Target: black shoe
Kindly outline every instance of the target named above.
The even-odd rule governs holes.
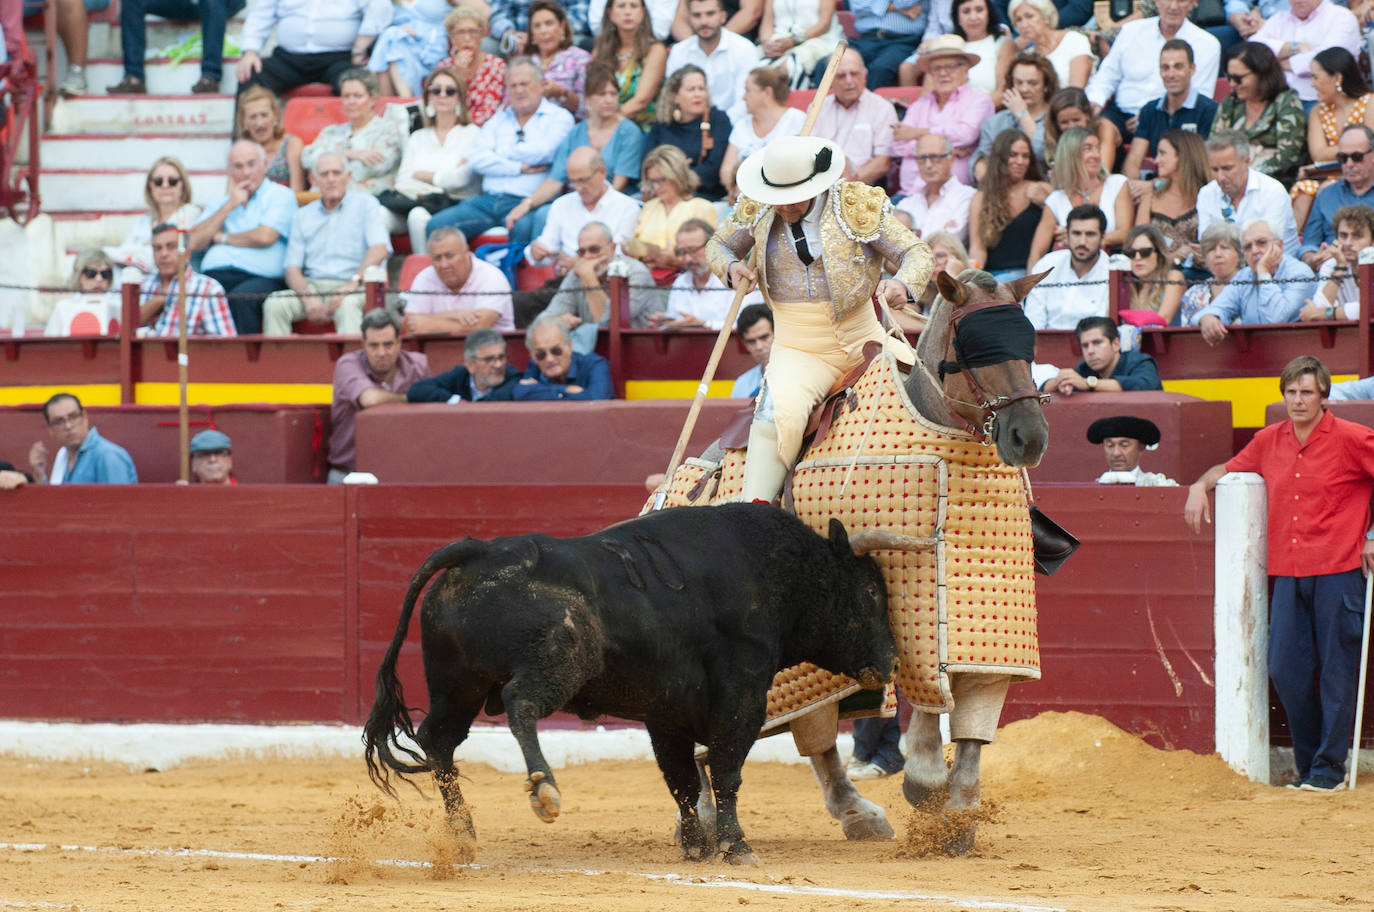
[[[1341,788],[1345,779],[1328,776],[1312,775],[1302,782],[1298,787],[1302,790],[1324,792],[1333,792]]]
[[[1297,779],[1286,784],[1285,788],[1296,790],[1301,789],[1307,781],[1306,779]]]
[[[217,94],[221,92],[220,81],[212,77],[206,76],[201,76],[191,89],[192,94]]]
[[[147,94],[147,88],[144,81],[131,76],[126,75],[118,84],[107,87],[107,93],[112,95]]]

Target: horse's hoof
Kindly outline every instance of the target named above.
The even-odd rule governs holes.
[[[530,800],[531,806],[536,815],[545,823],[551,823],[555,821],[561,812],[561,796],[558,790],[551,782],[545,781],[545,773],[535,771],[525,783],[525,790],[530,792]]]
[[[693,843],[684,841],[681,846],[681,853],[684,861],[695,862],[699,862],[710,856],[711,853],[708,846],[700,843]]]
[[[739,866],[757,866],[758,862],[750,847],[742,840],[737,842],[722,842],[718,848],[718,855],[728,864]]]
[[[915,809],[928,812],[936,812],[948,797],[948,785],[943,782],[936,786],[922,784],[908,776],[903,779],[902,791],[904,798]]]
[[[941,849],[947,856],[962,856],[968,853],[973,847],[977,829],[977,822],[970,820],[965,822],[961,821],[947,832],[941,842]]]
[[[881,809],[875,806],[866,812],[854,808],[843,813],[840,821],[846,839],[852,841],[895,839],[895,833]]]

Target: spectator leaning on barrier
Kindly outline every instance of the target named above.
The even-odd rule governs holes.
[[[1048,253],[1034,264],[1029,275],[1049,271],[1045,279],[1027,295],[1024,305],[1025,314],[1036,329],[1073,329],[1086,317],[1107,315],[1109,303],[1109,279],[1108,256],[1101,250],[1106,223],[1106,215],[1095,205],[1085,204],[1073,208],[1067,215],[1067,248]]]
[[[499,268],[472,255],[462,233],[451,227],[443,227],[430,234],[428,248],[431,264],[417,275],[405,300],[405,330],[410,333],[465,333],[484,328],[493,328],[499,332],[514,332],[513,307],[509,281]]]
[[[1177,483],[1163,474],[1142,471],[1139,465],[1142,452],[1156,448],[1162,438],[1158,428],[1153,422],[1133,416],[1125,415],[1097,419],[1089,427],[1086,434],[1088,442],[1103,446],[1107,470],[1095,480],[1100,484],[1126,484],[1143,487],[1152,486],[1174,487]]]
[[[754,366],[735,379],[731,392],[731,398],[752,398],[758,394],[771,351],[774,332],[772,312],[765,303],[747,305],[742,308],[736,322],[736,330],[746,349],[755,362]]]
[[[1299,319],[1306,321],[1324,320],[1357,319],[1359,315],[1359,292],[1355,279],[1355,273],[1359,251],[1374,244],[1374,210],[1362,204],[1338,209],[1331,219],[1336,233],[1336,244],[1323,245],[1323,253],[1329,246],[1331,255],[1319,268],[1317,289],[1312,298],[1305,301]]]
[[[320,192],[320,198],[298,209],[293,219],[285,260],[285,280],[290,290],[271,294],[264,303],[264,332],[270,335],[291,335],[293,321],[304,318],[317,323],[332,321],[337,332],[351,334],[359,331],[364,305],[364,273],[373,266],[384,264],[392,249],[383,209],[374,196],[350,186],[350,173],[342,156],[332,152],[321,155],[312,169],[313,182]]]
[[[558,317],[540,315],[526,331],[526,346],[530,354],[530,363],[513,391],[515,401],[582,400],[605,400],[615,398],[608,361],[595,353],[578,353],[573,350],[571,332]]]
[[[594,350],[599,327],[609,324],[612,314],[607,277],[613,264],[629,285],[631,327],[637,329],[652,328],[656,314],[662,312],[662,300],[647,267],[638,261],[617,252],[609,227],[600,222],[590,222],[578,235],[577,257],[550,304],[540,316],[555,318],[570,332],[574,351],[585,354]]]
[[[363,346],[361,350],[346,353],[338,359],[334,373],[331,412],[331,431],[329,443],[329,484],[342,483],[344,477],[354,470],[356,453],[355,420],[358,411],[378,405],[406,401],[406,393],[412,384],[429,375],[428,357],[421,353],[402,350],[400,342],[401,324],[399,318],[383,308],[364,313],[361,324]]]
[[[29,454],[29,464],[35,482],[41,484],[135,484],[138,480],[135,466],[128,452],[122,447],[105,439],[92,427],[79,399],[74,394],[61,392],[49,398],[43,406],[43,416],[52,436],[59,446],[50,475],[47,469],[48,448],[42,441],[34,443]]]
[[[180,252],[178,226],[164,222],[153,229],[152,242],[154,270],[142,283],[139,302],[139,325],[148,327],[149,336],[178,336],[180,331],[180,309],[183,297],[182,278],[177,275]],[[184,277],[187,331],[189,335],[233,336],[237,334],[230,308],[223,289],[215,280],[191,270],[188,263]]]
[[[191,250],[207,250],[200,266],[206,275],[220,283],[229,297],[234,324],[240,334],[261,333],[263,301],[268,294],[285,288],[284,274],[287,240],[297,208],[296,196],[288,187],[266,180],[265,151],[253,141],[239,140],[230,147],[227,192],[209,203],[189,236]]]
[[[1340,136],[1336,157],[1341,169],[1342,179],[1318,192],[1304,227],[1300,257],[1311,269],[1318,269],[1322,263],[1333,255],[1331,244],[1335,239],[1334,213],[1339,209],[1355,205],[1374,206],[1374,131],[1362,124],[1345,127]]]
[[[506,340],[500,333],[492,329],[483,328],[472,331],[465,340],[463,363],[442,374],[415,382],[407,392],[406,397],[409,402],[442,402],[449,403],[489,401],[510,401],[516,383],[522,374],[508,362]]]
[[[1361,577],[1374,571],[1374,531],[1370,531],[1369,501],[1374,489],[1374,430],[1336,417],[1325,407],[1332,385],[1327,367],[1311,356],[1302,356],[1287,364],[1279,381],[1289,420],[1263,428],[1235,457],[1206,471],[1189,489],[1184,518],[1195,532],[1210,518],[1208,494],[1228,472],[1255,472],[1264,478],[1267,497],[1268,574],[1274,578],[1270,607],[1268,669],[1292,734],[1298,779],[1288,787],[1322,791],[1334,791],[1344,780],[1356,709],[1365,582]]]
[[[1162,386],[1156,363],[1152,357],[1138,351],[1122,351],[1117,326],[1106,316],[1092,316],[1079,320],[1075,330],[1084,358],[1074,369],[1061,369],[1055,377],[1041,384],[1040,388],[1067,396],[1080,392],[1160,391]]]
[[[1216,131],[1206,141],[1208,164],[1214,179],[1202,187],[1197,196],[1198,237],[1212,224],[1219,221],[1241,224],[1258,219],[1268,221],[1289,252],[1298,251],[1298,235],[1288,192],[1280,182],[1250,168],[1250,143],[1245,134],[1232,131]]]
[[[1242,247],[1247,265],[1209,304],[1195,315],[1193,323],[1201,329],[1204,340],[1210,345],[1219,345],[1228,335],[1227,325],[1232,323],[1253,324],[1297,322],[1304,300],[1312,296],[1315,289],[1315,278],[1310,268],[1294,258],[1284,254],[1284,242],[1275,235],[1271,224],[1261,219],[1255,219],[1242,225]]]
[[[233,476],[232,447],[230,436],[217,429],[207,429],[196,434],[191,440],[188,448],[190,455],[190,472],[195,482],[203,484],[228,485],[238,485],[237,480]]]
[[[257,0],[248,13],[240,40],[242,51],[236,72],[240,92],[254,84],[261,84],[280,96],[290,89],[313,82],[328,82],[337,90],[340,75],[352,66],[361,67],[368,63],[368,50],[391,19],[393,6],[385,0],[331,0],[326,4],[313,0]],[[277,46],[266,59],[261,53],[275,27]]]
[[[13,464],[7,461],[0,460],[0,491],[14,490],[27,484],[32,480],[28,474],[17,470]]]

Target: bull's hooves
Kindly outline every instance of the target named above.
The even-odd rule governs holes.
[[[880,810],[875,813],[864,813],[857,810],[850,810],[843,815],[840,822],[846,839],[851,841],[884,840],[896,838],[894,830]]]
[[[545,823],[553,823],[559,815],[561,810],[561,796],[558,790],[552,783],[545,781],[538,781],[543,778],[542,774],[536,773],[526,784],[526,788],[530,793],[530,803],[535,814]]]

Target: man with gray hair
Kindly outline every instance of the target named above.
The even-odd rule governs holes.
[[[509,401],[513,398],[513,389],[522,374],[508,362],[506,339],[498,332],[487,327],[470,332],[465,341],[463,363],[442,374],[418,381],[410,387],[406,395],[409,402],[442,402],[453,404],[462,402]]]
[[[226,194],[209,201],[189,236],[189,246],[192,251],[206,250],[200,271],[220,284],[228,296],[235,327],[240,335],[262,332],[263,299],[269,294],[285,288],[284,274],[287,242],[297,207],[295,195],[288,187],[266,180],[266,157],[263,148],[251,140],[239,140],[230,146]]]
[[[590,146],[583,146],[572,150],[566,161],[567,182],[574,190],[555,199],[550,206],[543,231],[526,250],[526,257],[532,263],[554,263],[560,276],[570,271],[574,261],[578,235],[583,227],[594,221],[610,226],[615,243],[622,244],[630,240],[634,233],[641,206],[639,202],[613,188],[607,180],[606,166],[600,153]]]
[[[1250,140],[1243,132],[1225,130],[1214,132],[1206,142],[1209,166],[1214,179],[1202,187],[1197,196],[1198,236],[1216,221],[1240,224],[1261,218],[1269,223],[1290,253],[1299,250],[1298,235],[1288,192],[1280,182],[1251,168]]]
[[[976,191],[953,176],[954,147],[947,137],[934,133],[927,133],[915,142],[915,159],[924,187],[903,200],[896,208],[909,214],[912,219],[914,233],[920,238],[939,232],[948,232],[967,244],[970,207]]]
[[[434,231],[428,238],[428,248],[431,264],[416,276],[405,298],[405,330],[411,333],[468,333],[478,329],[493,328],[499,332],[511,332],[515,330],[510,282],[499,268],[472,254],[464,237],[457,229],[445,226]]]
[[[364,313],[361,322],[363,349],[346,353],[339,358],[334,372],[329,449],[329,484],[340,483],[355,467],[355,419],[358,411],[378,405],[406,401],[406,393],[412,385],[430,374],[427,357],[421,353],[402,350],[400,342],[401,323],[398,317],[383,308]]]
[[[351,175],[342,156],[330,151],[319,156],[312,171],[312,183],[320,191],[320,198],[298,209],[292,222],[285,260],[285,280],[289,290],[271,294],[264,303],[264,332],[269,335],[291,335],[293,322],[303,318],[315,323],[332,321],[338,333],[359,333],[365,300],[364,275],[368,267],[383,264],[392,250],[383,209],[373,195],[349,188]]]
[[[467,156],[474,172],[482,176],[482,193],[436,214],[427,225],[429,234],[444,226],[456,227],[470,243],[476,236],[503,222],[507,214],[540,187],[562,141],[575,125],[571,113],[542,96],[542,73],[537,63],[524,56],[510,61],[506,75],[506,89],[509,103],[482,126]],[[541,233],[547,213],[547,204],[522,217],[510,227],[510,242],[523,245]]]
[[[1211,346],[1219,345],[1228,335],[1227,325],[1232,323],[1261,324],[1294,322],[1298,320],[1304,300],[1311,297],[1315,289],[1315,277],[1311,269],[1297,259],[1284,254],[1285,243],[1276,234],[1271,224],[1260,218],[1245,223],[1242,229],[1242,247],[1246,264],[1210,303],[1195,315],[1192,322],[1201,329],[1204,340]]]
[[[580,353],[593,352],[599,327],[609,324],[612,311],[607,278],[613,268],[628,280],[630,300],[630,327],[637,329],[651,329],[656,319],[664,319],[662,299],[649,271],[641,262],[617,252],[610,228],[605,223],[593,221],[582,228],[577,237],[576,258],[550,304],[539,317],[556,318],[570,333],[574,350]]]
[[[530,363],[515,387],[512,395],[516,401],[585,400],[604,400],[614,398],[614,390],[608,361],[597,354],[573,352],[571,332],[558,317],[540,315],[526,330],[526,346],[530,354]]]
[[[1342,180],[1324,188],[1318,193],[1305,224],[1299,257],[1311,268],[1318,269],[1335,255],[1336,226],[1333,217],[1338,210],[1353,205],[1374,206],[1374,130],[1363,124],[1346,126],[1339,137],[1336,158],[1341,168]]]

